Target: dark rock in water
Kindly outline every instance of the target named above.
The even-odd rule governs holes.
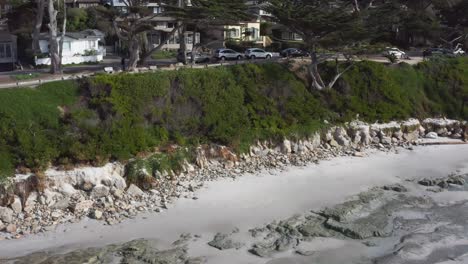
[[[449,183],[447,181],[441,180],[441,181],[437,183],[437,187],[438,186],[442,188],[445,189],[449,187]]]
[[[187,249],[184,247],[180,247],[172,249],[159,251],[151,245],[152,244],[145,240],[137,240],[124,244],[118,251],[123,258],[121,263],[162,264],[173,264],[185,263],[188,258],[187,253]]]
[[[220,250],[224,250],[233,248],[238,249],[242,247],[244,245],[243,244],[238,242],[234,242],[229,236],[230,235],[225,234],[217,233],[213,239],[213,240],[208,243],[208,245],[209,245],[216,248]]]
[[[187,260],[184,264],[202,264],[206,263],[206,259],[203,257],[200,257],[196,258],[191,258]]]
[[[449,179],[447,179],[447,183],[457,185],[461,185],[461,186],[466,184],[466,179],[462,176],[452,176],[454,177],[449,177]],[[468,176],[468,175],[463,175],[466,177]]]
[[[192,237],[193,236],[189,233],[185,233],[181,235],[180,234],[180,238],[171,244],[174,246],[180,246],[186,244]]]
[[[428,179],[424,179],[419,181],[418,180],[418,184],[425,186],[435,186],[436,184],[436,182],[432,180]]]
[[[300,233],[305,237],[327,237],[332,236],[330,232],[324,225],[326,218],[318,216],[316,217],[312,217],[306,220],[306,222],[302,224],[297,228]]]
[[[364,241],[363,244],[369,247],[374,247],[378,245],[371,241]]]
[[[331,218],[337,221],[346,221],[351,218],[355,218],[356,213],[362,210],[370,204],[373,203],[383,203],[382,199],[382,195],[383,195],[382,191],[371,191],[359,194],[358,198],[354,200],[348,201],[336,206],[331,208],[327,208],[321,211],[319,214],[327,218]]]
[[[300,250],[296,250],[296,253],[303,256],[311,256],[316,252],[314,251],[308,250],[298,249]]]
[[[386,190],[398,192],[406,192],[408,191],[407,188],[400,184],[395,184],[391,185],[388,185],[383,187],[384,190]]]
[[[283,236],[281,237],[275,241],[275,249],[280,252],[288,250],[298,245],[299,243],[298,239],[290,236]]]
[[[258,243],[253,246],[252,249],[249,250],[249,252],[256,255],[260,257],[271,257],[272,255],[276,250],[276,248],[275,243],[266,242],[264,243]]]
[[[254,238],[259,236],[260,235],[264,232],[265,232],[265,228],[252,228],[254,229],[250,229],[249,232],[250,233],[253,238],[254,236]]]

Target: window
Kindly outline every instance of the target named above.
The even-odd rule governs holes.
[[[0,58],[3,59],[8,58],[12,58],[12,54],[11,43],[0,43]]]
[[[178,44],[179,42],[179,37],[177,36],[172,36],[167,42],[167,44]]]
[[[227,38],[239,38],[239,34],[240,36],[239,31],[240,33],[239,29],[235,28],[230,28],[232,29],[228,29],[227,34]]]
[[[5,50],[5,46],[8,44],[4,43],[1,43],[0,46],[0,58],[6,58]]]
[[[175,27],[175,23],[169,22],[167,24],[167,28],[174,28]]]
[[[69,41],[64,41],[63,44],[63,52],[70,52],[71,50],[71,42]]]
[[[5,44],[5,53],[7,58],[11,58],[12,56],[11,48],[11,44]]]
[[[256,28],[253,27],[249,30],[251,35],[250,36],[251,38],[255,40],[259,38],[259,30]]]
[[[96,42],[94,41],[88,41],[89,48],[91,49],[95,49],[96,47]]]
[[[148,36],[148,40],[150,44],[154,45],[158,45],[160,44],[160,40],[161,38],[159,32],[155,32],[153,33],[149,33]]]
[[[160,14],[164,12],[164,8],[163,7],[159,7],[159,6],[157,7],[153,7],[153,13],[156,14]]]

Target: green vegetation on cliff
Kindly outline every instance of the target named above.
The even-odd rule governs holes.
[[[414,67],[404,63],[390,66],[372,62],[362,62],[345,74],[335,87],[336,89],[317,94],[326,104],[328,109],[338,113],[346,119],[352,119],[357,113],[362,118],[369,121],[399,119],[410,117],[444,116],[468,120],[468,62],[467,58],[446,60],[434,60],[423,62]]]
[[[306,84],[279,64],[252,64],[196,70],[190,69],[168,72],[137,74],[101,75],[77,82],[58,82],[44,85],[35,89],[0,90],[0,176],[9,176],[18,167],[43,170],[51,163],[64,166],[77,163],[102,164],[110,160],[126,160],[140,153],[151,152],[157,147],[165,146],[171,143],[187,146],[211,142],[226,144],[239,151],[245,151],[254,140],[308,134],[324,125],[323,120],[342,122],[355,118],[357,114],[363,119],[370,121],[444,115],[453,118],[468,119],[468,59],[458,59],[426,62],[414,67],[406,65],[387,66],[370,62],[360,62],[348,72],[332,91],[309,91]],[[167,158],[162,156],[155,158],[154,166],[150,170],[173,163],[179,164],[177,156]]]

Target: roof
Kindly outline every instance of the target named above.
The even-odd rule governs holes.
[[[66,32],[65,35],[66,37],[76,39],[100,39],[104,37],[105,35],[104,33],[98,30],[94,29],[88,29],[80,32]],[[49,39],[49,33],[47,32],[43,32],[42,34],[41,32],[39,39]],[[60,36],[61,34],[60,32],[56,33]]]
[[[0,32],[0,41],[5,42],[12,42],[16,41],[17,38],[16,35],[14,35],[8,32],[2,31],[4,32]]]
[[[66,0],[66,3],[101,3],[101,0]]]

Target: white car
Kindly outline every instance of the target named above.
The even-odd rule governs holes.
[[[239,60],[243,59],[243,55],[242,54],[231,49],[219,49],[217,50],[216,51],[214,57],[218,60],[224,61],[225,60]]]
[[[405,52],[400,50],[397,48],[388,48],[384,51],[383,55],[386,56],[391,55],[395,55],[397,58],[402,59],[407,57],[406,53]]]
[[[245,51],[245,57],[248,59],[252,59],[261,58],[270,59],[273,57],[272,53],[268,52],[265,51],[265,50],[257,48],[250,48]]]
[[[465,55],[467,53],[460,47],[456,49],[455,49],[453,53],[454,55],[461,56]]]

